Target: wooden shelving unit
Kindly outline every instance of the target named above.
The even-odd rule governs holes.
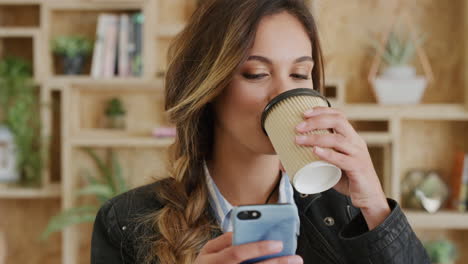
[[[74,193],[81,183],[78,178],[79,170],[92,165],[79,150],[85,147],[94,148],[99,154],[102,149],[113,148],[122,156],[122,162],[126,168],[131,168],[137,178],[128,180],[133,188],[151,180],[152,176],[163,174],[165,151],[174,139],[158,139],[151,136],[152,129],[167,124],[166,118],[162,112],[163,80],[156,76],[157,68],[164,69],[163,62],[168,43],[182,28],[193,4],[187,4],[183,1],[112,0],[106,1],[93,0],[73,1],[47,0],[32,0],[10,1],[0,0],[0,58],[4,55],[18,55],[33,62],[34,76],[40,88],[40,99],[44,106],[41,112],[41,118],[43,123],[42,134],[53,138],[51,145],[51,162],[45,167],[42,187],[34,189],[10,186],[0,189],[0,205],[20,199],[32,203],[38,199],[60,199],[62,209],[73,207],[81,201],[75,200]],[[137,11],[142,12],[144,16],[143,33],[143,75],[135,77],[92,78],[89,73],[89,65],[84,75],[68,76],[61,73],[55,57],[51,51],[51,40],[56,36],[66,34],[80,34],[94,40],[98,15],[104,12],[120,14]],[[60,252],[48,259],[47,263],[89,263],[90,225],[70,227],[62,232],[61,239],[51,238],[54,243],[59,243]],[[99,117],[102,113],[100,107],[105,99],[112,97],[121,97],[128,111],[129,123],[126,130],[118,132],[100,128]],[[160,8],[168,8],[177,13],[177,20],[173,21],[164,11],[159,19]],[[31,254],[40,256],[51,255],[47,250],[32,249]],[[38,222],[37,235],[44,229],[43,222]],[[13,256],[8,262],[17,263],[21,256]],[[19,250],[20,245],[12,243],[10,250]],[[47,211],[49,217],[58,212]],[[14,233],[7,236],[15,237],[22,234]],[[188,6],[181,11],[181,5]],[[5,228],[0,221],[0,229]],[[50,245],[51,251],[55,247]]]
[[[163,76],[167,62],[164,56],[171,40],[186,24],[195,6],[195,0],[0,0],[0,57],[6,54],[18,55],[32,61],[34,70],[34,77],[40,88],[40,98],[44,106],[41,112],[44,136],[51,136],[51,161],[44,170],[43,187],[39,189],[29,189],[17,187],[0,188],[0,211],[15,201],[22,201],[11,218],[30,226],[30,215],[25,214],[22,209],[51,203],[51,209],[45,210],[35,229],[38,236],[43,229],[45,219],[58,212],[57,206],[64,209],[80,204],[72,194],[80,187],[79,169],[92,167],[91,161],[79,151],[85,147],[90,147],[99,151],[110,148],[116,149],[129,173],[132,187],[147,183],[152,175],[163,174],[165,152],[174,139],[156,139],[151,136],[152,128],[169,124],[163,112]],[[374,22],[385,20],[386,11],[376,5],[351,1],[328,0],[324,1],[310,1],[310,6],[319,22],[326,63],[327,84],[336,88],[332,106],[342,110],[368,145],[374,164],[388,196],[401,201],[400,181],[409,169],[416,167],[440,170],[445,180],[449,177],[453,150],[459,148],[468,151],[468,138],[466,134],[468,127],[468,52],[451,44],[460,42],[459,36],[464,36],[463,42],[468,44],[468,37],[462,31],[468,27],[468,17],[457,13],[468,13],[468,6],[461,0],[452,1],[449,7],[441,8],[441,1],[425,1],[426,9],[418,11],[415,22],[420,24],[422,29],[432,32],[431,38],[438,39],[439,46],[430,46],[428,51],[439,80],[427,90],[422,104],[411,106],[382,106],[376,104],[364,75],[366,60],[363,49],[350,28],[381,29],[382,25]],[[98,14],[103,12],[124,13],[142,10],[145,17],[143,28],[143,73],[140,77],[99,79],[90,77],[89,71],[79,76],[62,75],[50,50],[50,39],[61,34],[81,34],[94,39]],[[12,252],[23,252],[26,247],[34,257],[31,263],[45,263],[40,261],[46,259],[48,263],[89,263],[89,253],[91,225],[81,225],[67,229],[42,248],[34,244],[21,244],[12,238],[26,236],[19,228],[7,234]],[[465,249],[468,244],[450,230],[468,234],[468,214],[443,210],[435,214],[406,210],[407,218],[420,235],[428,231],[452,237]],[[121,97],[128,111],[127,130],[117,132],[99,128],[103,101],[115,96]],[[439,57],[442,48],[465,55]],[[22,263],[22,256],[10,256],[8,263]],[[432,10],[439,10],[437,14],[446,20],[427,19],[435,15]],[[451,25],[463,23],[462,29],[453,31]],[[359,74],[349,70],[363,66]],[[4,222],[0,221],[0,229],[9,229]],[[407,3],[409,12],[417,7]],[[342,24],[340,17],[346,18],[347,24]],[[362,11],[377,17],[363,16]],[[447,39],[447,44],[440,43],[440,39]],[[465,21],[456,21],[465,16]],[[417,0],[411,3],[422,3]]]
[[[124,138],[120,137],[110,138],[91,138],[83,136],[74,138],[70,143],[73,147],[146,147],[165,148],[172,144],[174,140],[172,139],[157,139],[149,137],[128,137]]]
[[[28,199],[49,198],[59,198],[61,195],[61,188],[59,184],[50,184],[39,189],[38,188],[14,187],[0,187],[0,199]]]
[[[468,230],[468,214],[464,213],[449,211],[442,211],[432,214],[424,213],[426,212],[406,210],[405,213],[408,219],[412,226],[417,228],[424,229],[455,229]]]

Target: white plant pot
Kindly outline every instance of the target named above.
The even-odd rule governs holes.
[[[420,103],[425,90],[427,85],[427,80],[423,77],[416,77],[413,79],[402,80],[388,79],[379,77],[375,79],[373,84],[376,94],[377,100],[379,104],[416,104]]]
[[[409,66],[400,66],[396,67],[390,67],[384,70],[383,74],[375,79],[372,84],[379,104],[416,104],[420,103],[425,90],[427,86],[427,79],[422,76],[416,76],[414,68]]]
[[[415,77],[416,75],[416,71],[414,67],[407,65],[403,65],[399,66],[393,66],[385,68],[381,76],[391,79],[410,79]]]

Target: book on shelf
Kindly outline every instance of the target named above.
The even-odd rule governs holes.
[[[124,77],[130,76],[129,50],[129,35],[130,19],[128,14],[122,14],[120,17],[120,30],[118,46],[118,52],[119,50],[118,57],[118,75]]]
[[[102,14],[98,16],[96,35],[94,46],[94,49],[92,57],[91,74],[92,77],[98,77],[102,75],[102,65],[101,65],[103,58],[103,54],[104,36],[105,28],[104,26],[107,22],[107,16],[106,14]]]
[[[468,153],[459,150],[455,152],[455,155],[450,182],[451,192],[449,199],[449,207],[456,210],[465,212],[467,210],[468,196]]]
[[[105,46],[104,54],[103,77],[109,78],[114,76],[115,69],[115,65],[117,61],[116,59],[117,37],[118,31],[117,29],[119,20],[117,16],[113,15],[109,15],[108,23],[105,26],[105,31],[104,48]]]
[[[142,31],[143,13],[126,14],[116,15],[118,14],[103,13],[98,16],[98,21],[96,31],[96,39],[94,45],[94,51],[92,59],[91,76],[95,78],[109,78],[117,76],[121,77],[138,76],[142,75],[142,65],[141,61],[142,45]]]
[[[133,53],[131,54],[132,68],[132,72],[134,76],[140,76],[142,73],[142,51],[143,47],[142,42],[142,32],[143,22],[144,18],[142,13],[137,13],[132,16],[133,33],[134,49]]]

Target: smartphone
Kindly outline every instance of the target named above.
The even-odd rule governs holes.
[[[265,205],[254,205],[238,206],[233,209],[233,245],[238,245],[266,240],[281,240],[283,243],[283,250],[277,254],[269,255],[245,261],[241,264],[247,264],[259,262],[268,259],[283,256],[294,255],[297,244],[297,236],[296,232],[298,227],[297,218],[298,212],[296,206],[291,204],[267,204]]]

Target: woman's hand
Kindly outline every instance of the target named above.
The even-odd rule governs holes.
[[[322,134],[300,135],[296,136],[296,143],[300,145],[313,147],[313,151],[319,158],[332,164],[342,169],[344,175],[334,189],[346,195],[350,196],[354,206],[360,208],[370,229],[372,229],[381,223],[389,215],[390,211],[386,198],[375,170],[365,141],[356,132],[343,113],[336,109],[328,107],[315,107],[304,113],[304,121],[296,127],[297,132],[304,133],[318,129],[333,129],[334,133],[321,135]]]
[[[217,264],[221,263],[228,264],[237,264],[250,259],[278,253],[282,250],[282,241],[264,241],[235,246],[232,246],[232,232],[228,232],[208,242],[202,249],[195,262],[195,264]],[[301,256],[293,256],[279,257],[260,262],[260,264],[302,264],[303,262]]]

